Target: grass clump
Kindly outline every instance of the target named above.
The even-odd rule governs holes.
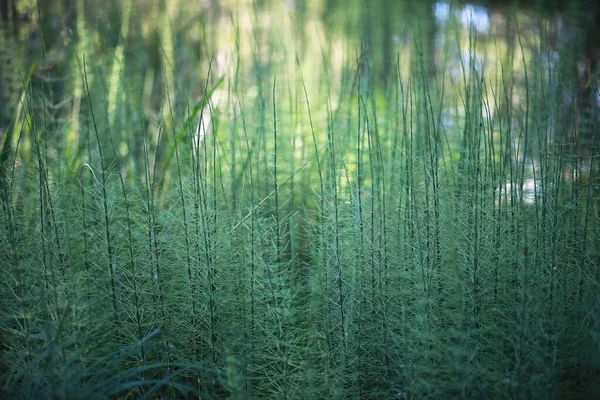
[[[128,37],[139,28],[132,19],[136,6],[127,3],[113,59],[107,61],[88,39],[78,40],[77,51],[90,50],[77,63],[72,103],[63,103],[32,68],[22,84],[23,95],[0,145],[0,205],[1,337],[0,368],[3,397],[12,398],[349,398],[592,398],[598,389],[597,376],[600,369],[600,274],[598,109],[563,100],[575,91],[577,83],[543,60],[544,49],[532,52],[517,29],[512,57],[483,58],[476,30],[458,31],[440,60],[425,56],[422,42],[415,38],[410,53],[398,52],[394,72],[381,83],[371,69],[367,42],[336,67],[331,48],[320,46],[323,65],[315,71],[305,69],[301,53],[292,55],[284,44],[265,40],[258,26],[247,39],[239,32],[245,17],[232,18],[235,57],[230,70],[223,70],[218,57],[206,54],[198,97],[178,79],[178,31],[173,25],[160,31],[162,66],[135,80],[136,69],[128,54]],[[249,19],[260,25],[263,11],[256,5]],[[81,15],[76,19],[82,35],[90,29]],[[249,55],[241,41],[252,40]]]

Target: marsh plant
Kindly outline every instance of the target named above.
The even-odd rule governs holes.
[[[218,52],[202,52],[201,74],[190,84],[168,7],[158,32],[160,68],[143,73],[128,50],[130,36],[139,34],[130,1],[123,4],[118,40],[108,57],[80,8],[75,21],[78,36],[59,77],[44,58],[13,70],[19,94],[0,142],[1,387],[3,398],[115,398],[290,399],[595,398],[600,392],[600,197],[598,92],[590,91],[591,101],[575,96],[580,84],[568,68],[548,63],[543,46],[531,52],[516,22],[511,55],[491,59],[481,55],[476,28],[448,32],[443,56],[431,59],[417,37],[396,54],[384,83],[374,72],[368,45],[348,43],[341,59],[325,44],[307,63],[287,45],[257,28],[248,39],[242,29],[244,18],[231,17],[233,51],[225,62]],[[598,71],[591,71],[589,86],[598,88]],[[253,24],[260,24],[262,14],[254,7]]]

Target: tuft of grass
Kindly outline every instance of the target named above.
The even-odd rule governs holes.
[[[43,71],[33,67],[22,83],[22,99],[0,147],[0,289],[1,377],[3,397],[12,398],[262,398],[285,399],[320,398],[593,398],[599,364],[600,198],[598,110],[563,100],[577,91],[576,83],[529,45],[521,25],[514,25],[514,52],[486,59],[489,43],[473,29],[452,31],[450,22],[441,57],[429,57],[426,43],[417,37],[397,54],[394,76],[379,77],[380,59],[365,37],[360,54],[349,44],[317,41],[323,65],[308,69],[307,55],[287,39],[291,32],[264,23],[265,10],[254,2],[248,16],[231,16],[235,60],[228,71],[217,45],[214,56],[204,59],[199,76],[190,80],[179,56],[189,50],[166,5],[161,4],[159,65],[141,75],[128,49],[134,38],[144,38],[132,3],[125,6],[115,50],[103,57],[84,14],[76,19],[82,36],[74,48],[90,52],[81,61],[81,78],[73,85],[74,103],[62,102],[70,91],[51,96]],[[209,38],[211,26],[201,23],[202,34]],[[203,41],[202,58],[214,50]],[[79,107],[84,89],[88,107]]]

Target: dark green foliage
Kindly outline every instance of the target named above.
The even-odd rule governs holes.
[[[67,111],[80,127],[79,142],[72,138],[71,126],[45,114],[50,108],[26,79],[22,105],[0,147],[0,338],[1,398],[172,398],[291,399],[594,398],[600,390],[600,182],[598,109],[564,101],[577,84],[544,63],[540,54],[528,57],[518,34],[520,70],[479,61],[475,31],[468,33],[468,55],[449,62],[447,54],[460,48],[461,38],[446,48],[440,76],[434,78],[417,39],[407,73],[398,54],[395,76],[382,89],[364,67],[367,52],[344,64],[337,86],[329,82],[328,50],[323,48],[322,88],[312,93],[302,71],[282,70],[275,81],[277,43],[261,43],[255,30],[251,74],[242,74],[241,57],[237,57],[234,75],[215,75],[212,57],[207,64],[201,97],[195,98],[164,72],[158,108],[144,103],[154,96],[138,98],[142,84],[123,71],[103,76],[109,68],[81,58],[78,89],[85,106]],[[104,80],[121,85],[109,96]],[[239,33],[236,29],[236,52],[241,53]],[[130,68],[128,62],[112,71]]]

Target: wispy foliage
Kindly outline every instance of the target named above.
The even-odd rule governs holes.
[[[46,80],[35,81],[36,67],[22,81],[22,98],[0,147],[0,296],[0,367],[3,398],[274,398],[278,399],[503,398],[594,398],[600,366],[600,186],[598,109],[572,96],[578,83],[543,61],[542,55],[527,57],[520,32],[515,26],[517,49],[510,59],[482,60],[475,30],[449,41],[439,64],[424,56],[423,43],[415,38],[410,56],[398,53],[394,70],[382,85],[370,70],[368,45],[332,72],[330,50],[324,47],[319,89],[308,83],[315,71],[304,71],[279,42],[263,40],[260,30],[253,30],[251,66],[243,65],[239,20],[233,19],[237,57],[231,70],[222,71],[213,56],[207,55],[201,95],[194,98],[177,79],[176,41],[171,27],[162,31],[164,73],[136,80],[127,57],[127,33],[136,28],[128,2],[110,75],[87,38],[81,38],[76,49],[92,51],[76,57],[72,109],[59,98],[46,98]],[[82,33],[91,28],[78,18]]]

